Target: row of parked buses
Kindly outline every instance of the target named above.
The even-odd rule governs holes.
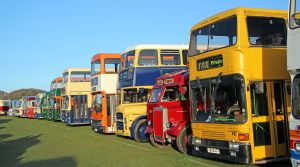
[[[290,0],[289,16],[286,11],[245,8],[236,8],[217,14],[198,23],[191,29],[189,46],[180,45],[143,44],[128,48],[121,54],[114,54],[100,53],[91,58],[91,69],[75,68],[69,68],[62,72],[62,78],[57,78],[51,82],[51,91],[32,97],[24,97],[16,106],[19,117],[42,118],[55,121],[60,120],[68,125],[91,124],[93,131],[101,133],[114,133],[119,136],[129,137],[139,142],[150,142],[156,147],[161,148],[173,143],[183,153],[218,159],[222,159],[240,163],[251,163],[255,164],[286,159],[291,156],[293,166],[300,166],[300,73],[300,58],[296,57],[300,51],[298,46],[300,37],[300,7],[295,0]],[[36,111],[35,106],[41,106]]]

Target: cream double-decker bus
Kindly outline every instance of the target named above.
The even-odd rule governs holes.
[[[64,122],[68,125],[90,124],[90,111],[91,105],[90,82],[90,68],[67,68],[67,69],[63,71],[62,100],[61,117],[63,122]]]

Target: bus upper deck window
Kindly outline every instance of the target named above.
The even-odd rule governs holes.
[[[120,59],[112,58],[108,58],[104,60],[105,72],[108,73],[118,73],[118,71],[120,64]]]
[[[138,65],[143,66],[150,66],[157,65],[158,63],[158,55],[157,50],[152,50],[148,49],[150,50],[141,50],[139,54],[138,63]]]
[[[179,50],[161,50],[160,57],[161,55],[161,63],[164,65],[180,65],[180,54]]]
[[[125,68],[128,68],[133,66],[134,65],[135,51],[135,50],[131,51],[130,51],[126,53]]]
[[[251,45],[268,46],[286,46],[287,34],[286,30],[285,21],[283,18],[263,17],[258,17],[251,16],[247,17],[247,25],[248,31],[249,41]]]

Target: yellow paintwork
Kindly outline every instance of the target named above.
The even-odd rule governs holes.
[[[191,31],[192,31],[222,19],[233,16],[237,16],[237,40],[236,45],[211,51],[197,55],[188,58],[190,69],[190,81],[196,80],[197,76],[201,79],[219,76],[220,71],[224,75],[239,73],[243,75],[245,82],[245,86],[249,88],[251,81],[267,81],[282,80],[289,81],[289,75],[287,71],[286,48],[284,47],[251,47],[248,39],[248,35],[246,23],[246,16],[277,17],[287,19],[287,11],[243,8],[234,8],[205,19],[192,27]],[[246,123],[238,125],[229,124],[205,123],[192,123],[193,136],[199,138],[230,141],[239,141],[237,137],[240,134],[248,133],[251,141],[245,141],[251,143],[252,157],[252,162],[254,163],[267,157],[273,157],[276,150],[271,146],[254,147],[253,127],[252,122],[262,122],[271,121],[272,123],[271,117],[261,117],[255,118],[250,114],[252,113],[250,91],[246,88],[246,108],[248,115],[247,114],[248,119]],[[223,67],[201,71],[197,71],[197,60],[218,55],[223,54]],[[288,112],[290,109],[290,104],[288,101],[287,104]],[[274,119],[278,120],[283,119],[282,117]],[[285,157],[289,154],[285,153]],[[269,82],[269,87],[272,85]],[[273,142],[276,139],[272,138]]]
[[[147,111],[147,102],[140,103],[136,103],[124,104],[122,101],[121,105],[117,106],[116,110],[117,114],[119,112],[123,113],[123,118],[124,130],[117,130],[116,124],[116,120],[114,123],[114,128],[115,132],[117,135],[126,136],[131,136],[130,133],[130,128],[135,119],[140,116],[145,115],[146,115]],[[121,93],[121,98],[123,102],[123,90],[126,89],[136,88],[138,89],[142,88],[147,89],[152,89],[153,86],[140,86],[136,87],[130,87],[122,88]],[[150,91],[148,91],[148,96],[149,98]],[[125,118],[127,123],[124,122]]]
[[[69,73],[68,77],[68,82],[62,84],[62,89],[66,90],[64,91],[62,91],[62,97],[67,96],[71,99],[71,95],[87,95],[88,101],[88,108],[90,108],[92,103],[92,100],[90,92],[90,82],[70,82],[70,76],[71,72],[90,72],[90,68],[68,68],[64,70],[62,74],[67,73],[65,72]],[[60,110],[65,110],[66,112],[70,112],[71,108],[71,100],[69,100],[69,104],[67,109],[63,108]]]

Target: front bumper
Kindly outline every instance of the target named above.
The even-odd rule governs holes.
[[[208,140],[204,140],[206,144],[202,145],[193,145],[192,150],[192,154],[196,156],[205,157],[216,159],[221,159],[226,161],[230,161],[240,163],[244,163],[249,164],[252,162],[251,145],[249,144],[243,143],[239,146],[238,150],[230,150],[228,144],[230,142],[224,141]],[[207,150],[212,149],[210,148],[219,150],[219,152],[217,153],[211,153]]]

